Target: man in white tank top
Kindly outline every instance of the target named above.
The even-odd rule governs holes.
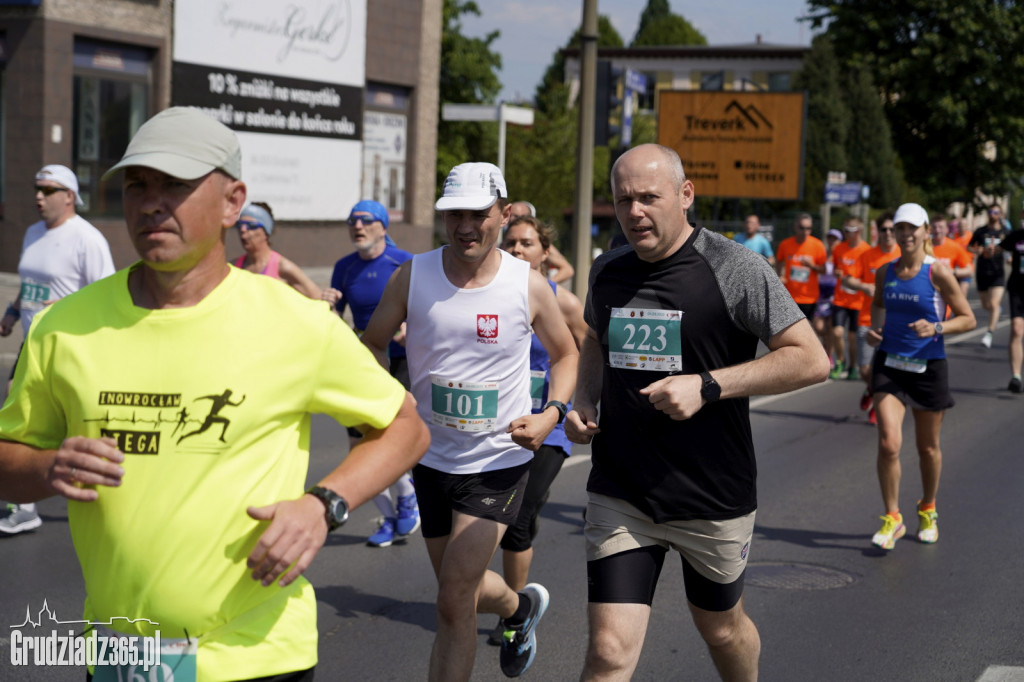
[[[431,431],[432,445],[413,473],[421,513],[422,531],[438,582],[438,629],[430,660],[430,680],[469,680],[476,650],[476,613],[499,614],[507,623],[499,659],[503,674],[518,677],[532,664],[536,651],[536,626],[548,605],[548,591],[534,583],[517,593],[487,567],[507,526],[515,519],[525,487],[531,454],[565,415],[565,405],[574,389],[578,353],[549,284],[526,264],[497,249],[501,227],[508,219],[507,190],[500,169],[488,163],[465,163],[452,169],[436,208],[441,211],[449,242],[446,247],[415,256],[394,273],[361,339],[384,365],[388,342],[404,320],[407,324],[406,347],[413,395]],[[529,358],[530,334],[536,332],[551,357],[550,399],[542,413],[531,415]]]

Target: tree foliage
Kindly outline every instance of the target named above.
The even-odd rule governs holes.
[[[501,69],[501,56],[492,50],[492,44],[501,34],[495,30],[482,38],[465,37],[462,33],[461,17],[468,14],[481,15],[479,8],[473,0],[444,0],[439,91],[441,103],[492,103],[502,87],[496,72]],[[495,160],[497,156],[497,133],[494,123],[452,122],[440,120],[438,127],[437,184],[439,192],[449,171],[454,165],[471,160]]]
[[[648,26],[655,21],[672,15],[669,0],[649,0],[641,15],[637,32],[637,36],[643,33]],[[634,36],[634,46],[636,38]]]
[[[669,15],[655,19],[639,30],[632,44],[633,47],[678,45],[707,45],[707,38],[684,18],[674,14]]]
[[[870,204],[878,206],[893,208],[902,203],[903,191],[902,166],[894,151],[890,127],[884,113],[881,95],[867,70],[860,69],[844,73],[844,100],[849,113],[849,125],[846,145],[847,171],[850,180],[863,182],[871,188]]]
[[[885,109],[908,182],[921,187],[934,198],[971,200],[976,189],[993,194],[1003,194],[1024,177],[1024,87],[1016,76],[1024,70],[1024,54],[1020,37],[1024,32],[1024,12],[1014,0],[808,0],[814,27],[827,25],[826,35],[831,39],[843,64],[852,69],[866,68],[885,96]],[[985,151],[995,145],[995,158]]]
[[[565,46],[556,51],[549,66],[537,87],[536,96],[536,105],[542,112],[550,98],[545,95],[565,83],[565,59],[564,50],[581,47],[580,30],[578,27]],[[598,48],[607,47],[616,48],[625,46],[623,40],[606,15],[598,15]]]
[[[825,181],[829,171],[847,171],[846,142],[850,126],[849,113],[844,103],[840,87],[840,71],[830,40],[819,37],[812,41],[811,51],[805,56],[802,69],[793,79],[794,90],[804,90],[808,92],[805,145],[804,204],[806,208],[817,206],[823,198]]]

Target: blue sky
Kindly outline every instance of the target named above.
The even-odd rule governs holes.
[[[500,99],[532,98],[536,87],[556,50],[563,46],[581,22],[583,0],[476,0],[483,16],[462,18],[465,35],[482,36],[497,28],[502,34],[493,47],[502,55],[503,67],[499,75],[504,87]],[[807,15],[806,0],[670,0],[672,11],[683,16],[706,36],[710,45],[751,43],[760,33],[763,42],[787,45],[809,45],[813,35],[808,22],[797,22],[797,17]],[[647,0],[599,0],[598,12],[609,16],[627,45],[634,35]]]

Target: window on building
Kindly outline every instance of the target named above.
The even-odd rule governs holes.
[[[768,74],[768,89],[771,91],[790,91],[792,74],[789,72],[776,72]]]
[[[701,82],[700,89],[706,91],[720,91],[724,89],[725,79],[725,71],[717,71],[715,72],[705,72],[701,74]]]
[[[122,216],[121,183],[119,176],[107,182],[101,180],[101,175],[119,161],[130,139],[149,116],[152,53],[145,49],[76,38],[75,45],[73,90],[74,104],[73,120],[72,159],[79,180],[81,197],[85,203],[84,212],[99,216]]]
[[[387,208],[391,221],[405,221],[406,170],[408,151],[408,122],[411,97],[408,89],[380,83],[367,82],[364,117],[362,196],[379,202]]]

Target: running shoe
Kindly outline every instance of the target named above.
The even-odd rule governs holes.
[[[386,547],[391,546],[395,538],[395,528],[396,522],[394,518],[387,517],[382,520],[378,529],[375,533],[368,538],[367,544],[376,547]]]
[[[400,537],[405,537],[415,532],[420,528],[421,522],[415,492],[407,496],[399,496],[397,500],[397,516],[395,529],[395,533]]]
[[[866,389],[862,395],[860,402],[860,410],[865,411],[871,409],[872,405],[872,393]]]
[[[505,627],[504,620],[499,617],[497,624],[489,634],[487,640],[487,644],[495,646],[501,646],[504,640]]]
[[[506,624],[499,657],[501,672],[508,677],[518,677],[527,671],[535,658],[537,646],[536,637],[536,627],[543,616],[549,604],[549,594],[544,587],[536,583],[530,583],[520,593],[528,598],[531,604],[529,614],[521,625],[513,626]]]
[[[872,544],[879,548],[889,550],[893,549],[896,540],[904,536],[906,531],[902,518],[898,519],[894,518],[889,513],[879,518],[883,519],[883,524],[881,528],[872,538]]]
[[[835,380],[843,378],[844,372],[844,366],[843,362],[837,362],[830,373],[829,378]]]
[[[992,346],[992,340],[993,336],[991,331],[986,331],[982,337],[980,342],[985,348],[990,349]]]
[[[36,529],[42,525],[41,519],[37,512],[33,509],[26,509],[20,505],[12,504],[8,504],[5,510],[0,513],[0,532],[11,535]]]
[[[921,511],[919,507],[918,514],[920,523],[917,535],[920,542],[929,544],[937,542],[938,536],[937,517],[937,513],[934,509],[927,511]]]
[[[872,406],[868,413],[867,420],[868,424],[873,425],[877,425],[877,416],[876,409]]]
[[[852,365],[846,377],[847,380],[860,380],[860,375],[858,367],[856,365]]]
[[[1020,394],[1020,393],[1024,392],[1024,387],[1020,378],[1014,377],[1009,381],[1008,390],[1012,393]]]

